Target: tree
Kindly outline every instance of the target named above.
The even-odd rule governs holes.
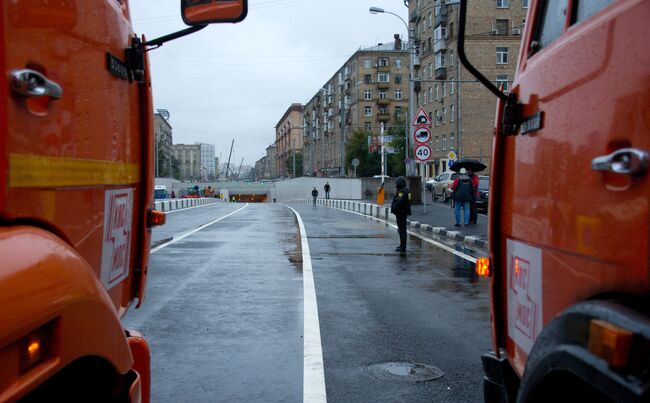
[[[285,162],[286,172],[292,175],[293,177],[302,176],[303,168],[303,156],[301,152],[294,151],[295,154],[290,155]],[[294,156],[295,155],[295,173],[294,170]],[[300,174],[296,176],[296,172]]]
[[[370,177],[381,174],[381,157],[379,153],[368,153],[368,136],[370,135],[365,129],[354,129],[346,145],[346,166],[352,167],[351,163],[354,158],[358,159],[360,163],[356,170],[357,177]]]
[[[403,116],[399,116],[395,115],[394,120],[395,124],[388,128],[387,135],[391,135],[395,139],[389,144],[394,148],[395,152],[389,155],[387,165],[388,175],[392,177],[402,176],[406,173],[405,164],[405,121]]]

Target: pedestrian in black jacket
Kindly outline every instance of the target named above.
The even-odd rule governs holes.
[[[313,205],[316,205],[317,198],[319,193],[318,192],[316,188],[317,187],[314,187],[311,193],[313,198]]]
[[[396,179],[396,188],[397,190],[391,205],[391,213],[395,215],[400,239],[400,245],[394,250],[398,252],[406,252],[407,229],[406,231],[407,216],[411,214],[411,210],[410,201],[412,196],[409,190],[406,186],[406,179],[401,176]]]

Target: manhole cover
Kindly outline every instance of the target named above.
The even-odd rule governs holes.
[[[399,380],[415,382],[434,380],[443,376],[444,372],[438,368],[433,366],[419,363],[397,362],[390,362],[373,365],[367,368],[368,373],[376,378],[383,380]]]

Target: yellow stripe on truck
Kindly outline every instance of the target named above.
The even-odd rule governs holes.
[[[9,160],[9,186],[14,188],[82,186],[99,185],[120,185],[138,183],[140,176],[139,165],[136,164],[96,160],[18,154],[11,154]]]

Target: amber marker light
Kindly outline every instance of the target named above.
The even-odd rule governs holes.
[[[150,227],[164,225],[166,222],[166,216],[164,212],[156,210],[149,210],[148,215],[148,226]]]
[[[619,327],[603,320],[592,319],[589,328],[589,337],[588,348],[590,352],[606,361],[612,368],[622,368],[626,366],[634,334],[627,330]]]
[[[484,277],[488,277],[491,275],[490,268],[490,261],[489,257],[484,256],[477,259],[475,264],[476,266],[476,273],[480,276]]]

